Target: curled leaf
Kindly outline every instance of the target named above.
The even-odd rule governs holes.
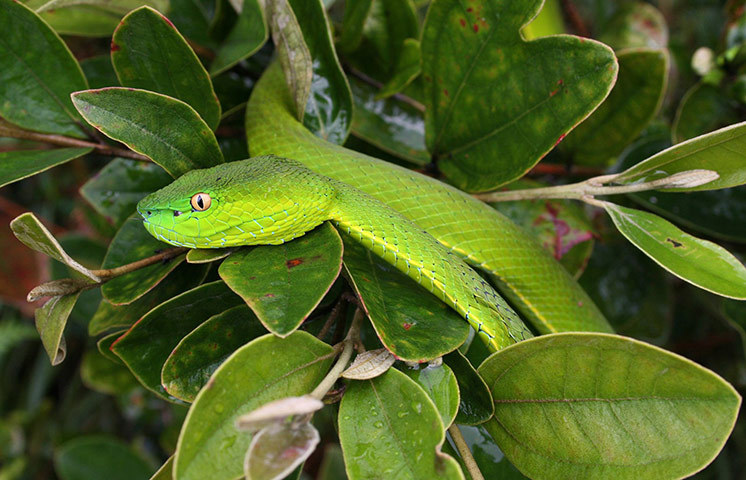
[[[296,415],[304,415],[309,414],[321,409],[325,405],[321,401],[308,395],[294,397],[288,397],[267,403],[256,409],[246,414],[239,417],[236,421],[236,428],[250,432],[257,431],[288,417]]]
[[[374,378],[386,372],[394,363],[396,359],[386,348],[366,351],[356,356],[352,364],[340,375],[344,378],[356,380],[366,380]]]

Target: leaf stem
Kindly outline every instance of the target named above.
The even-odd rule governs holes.
[[[359,333],[363,318],[365,316],[361,309],[357,309],[354,316],[351,326],[343,342],[343,349],[336,363],[319,384],[310,394],[310,396],[321,400],[333,386],[346,368],[351,358],[354,349],[354,345],[359,339]]]
[[[128,149],[114,147],[102,142],[97,143],[56,134],[48,134],[21,129],[4,123],[0,123],[0,137],[6,137],[43,142],[49,144],[66,147],[91,148],[95,149],[99,153],[105,155],[121,157],[141,161],[151,161],[148,157]]]
[[[574,199],[598,206],[598,201],[594,200],[594,196],[624,194],[658,189],[675,188],[689,188],[705,184],[720,178],[716,172],[708,170],[689,170],[647,182],[609,186],[604,185],[617,179],[622,174],[615,174],[599,176],[577,183],[555,186],[521,190],[490,192],[472,195],[475,197],[486,202],[495,202],[542,199]]]
[[[448,430],[466,467],[469,474],[473,480],[485,480],[461,432],[457,425],[454,422],[448,429]]]
[[[345,65],[345,69],[353,76],[366,83],[380,90],[383,86],[383,84],[366,74],[348,65]],[[416,100],[406,95],[400,93],[396,93],[390,97],[407,104],[422,113],[425,113],[425,106]]]
[[[189,249],[185,247],[178,247],[159,252],[155,255],[124,265],[110,269],[94,270],[92,272],[104,281],[110,280],[111,279],[151,265],[157,263],[165,261],[175,257],[187,251]]]

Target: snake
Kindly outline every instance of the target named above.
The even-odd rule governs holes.
[[[346,235],[357,241],[446,303],[466,319],[489,348],[495,351],[533,336],[518,316],[492,286],[458,256],[405,216],[371,196],[343,182],[315,173],[296,160],[267,155],[188,172],[169,185],[147,196],[138,203],[138,210],[148,233],[168,244],[192,248],[215,248],[260,245],[279,245],[301,236],[329,220]]]
[[[600,311],[564,268],[526,233],[494,209],[459,190],[436,179],[329,142],[312,133],[295,116],[291,97],[277,62],[268,68],[255,86],[247,106],[246,127],[248,146],[253,158],[189,172],[141,200],[137,207],[148,233],[169,244],[194,248],[210,248],[282,244],[303,235],[327,220],[450,306],[469,322],[492,352],[533,336],[511,306],[475,269],[482,270],[540,334],[561,331],[613,331]]]

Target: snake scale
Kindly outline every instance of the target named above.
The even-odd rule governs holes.
[[[324,221],[331,220],[342,230],[450,305],[474,327],[491,350],[497,350],[532,335],[511,308],[482,277],[465,263],[483,270],[539,332],[574,331],[612,331],[602,314],[567,272],[523,231],[493,209],[462,192],[435,179],[327,142],[311,133],[294,117],[292,103],[280,68],[277,64],[270,66],[255,87],[247,107],[246,126],[250,153],[256,158],[187,173],[168,186],[144,198],[137,206],[150,233],[168,243],[196,248],[283,243],[306,233]]]

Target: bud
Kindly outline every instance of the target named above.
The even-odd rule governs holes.
[[[236,421],[236,428],[252,432],[257,431],[269,425],[283,420],[288,417],[296,415],[304,415],[312,413],[322,408],[325,405],[319,400],[307,395],[300,397],[289,397],[270,402],[246,414],[239,417]]]
[[[680,172],[672,175],[659,181],[666,183],[661,188],[694,188],[714,181],[720,178],[719,174],[716,171],[703,169],[697,169]]]

